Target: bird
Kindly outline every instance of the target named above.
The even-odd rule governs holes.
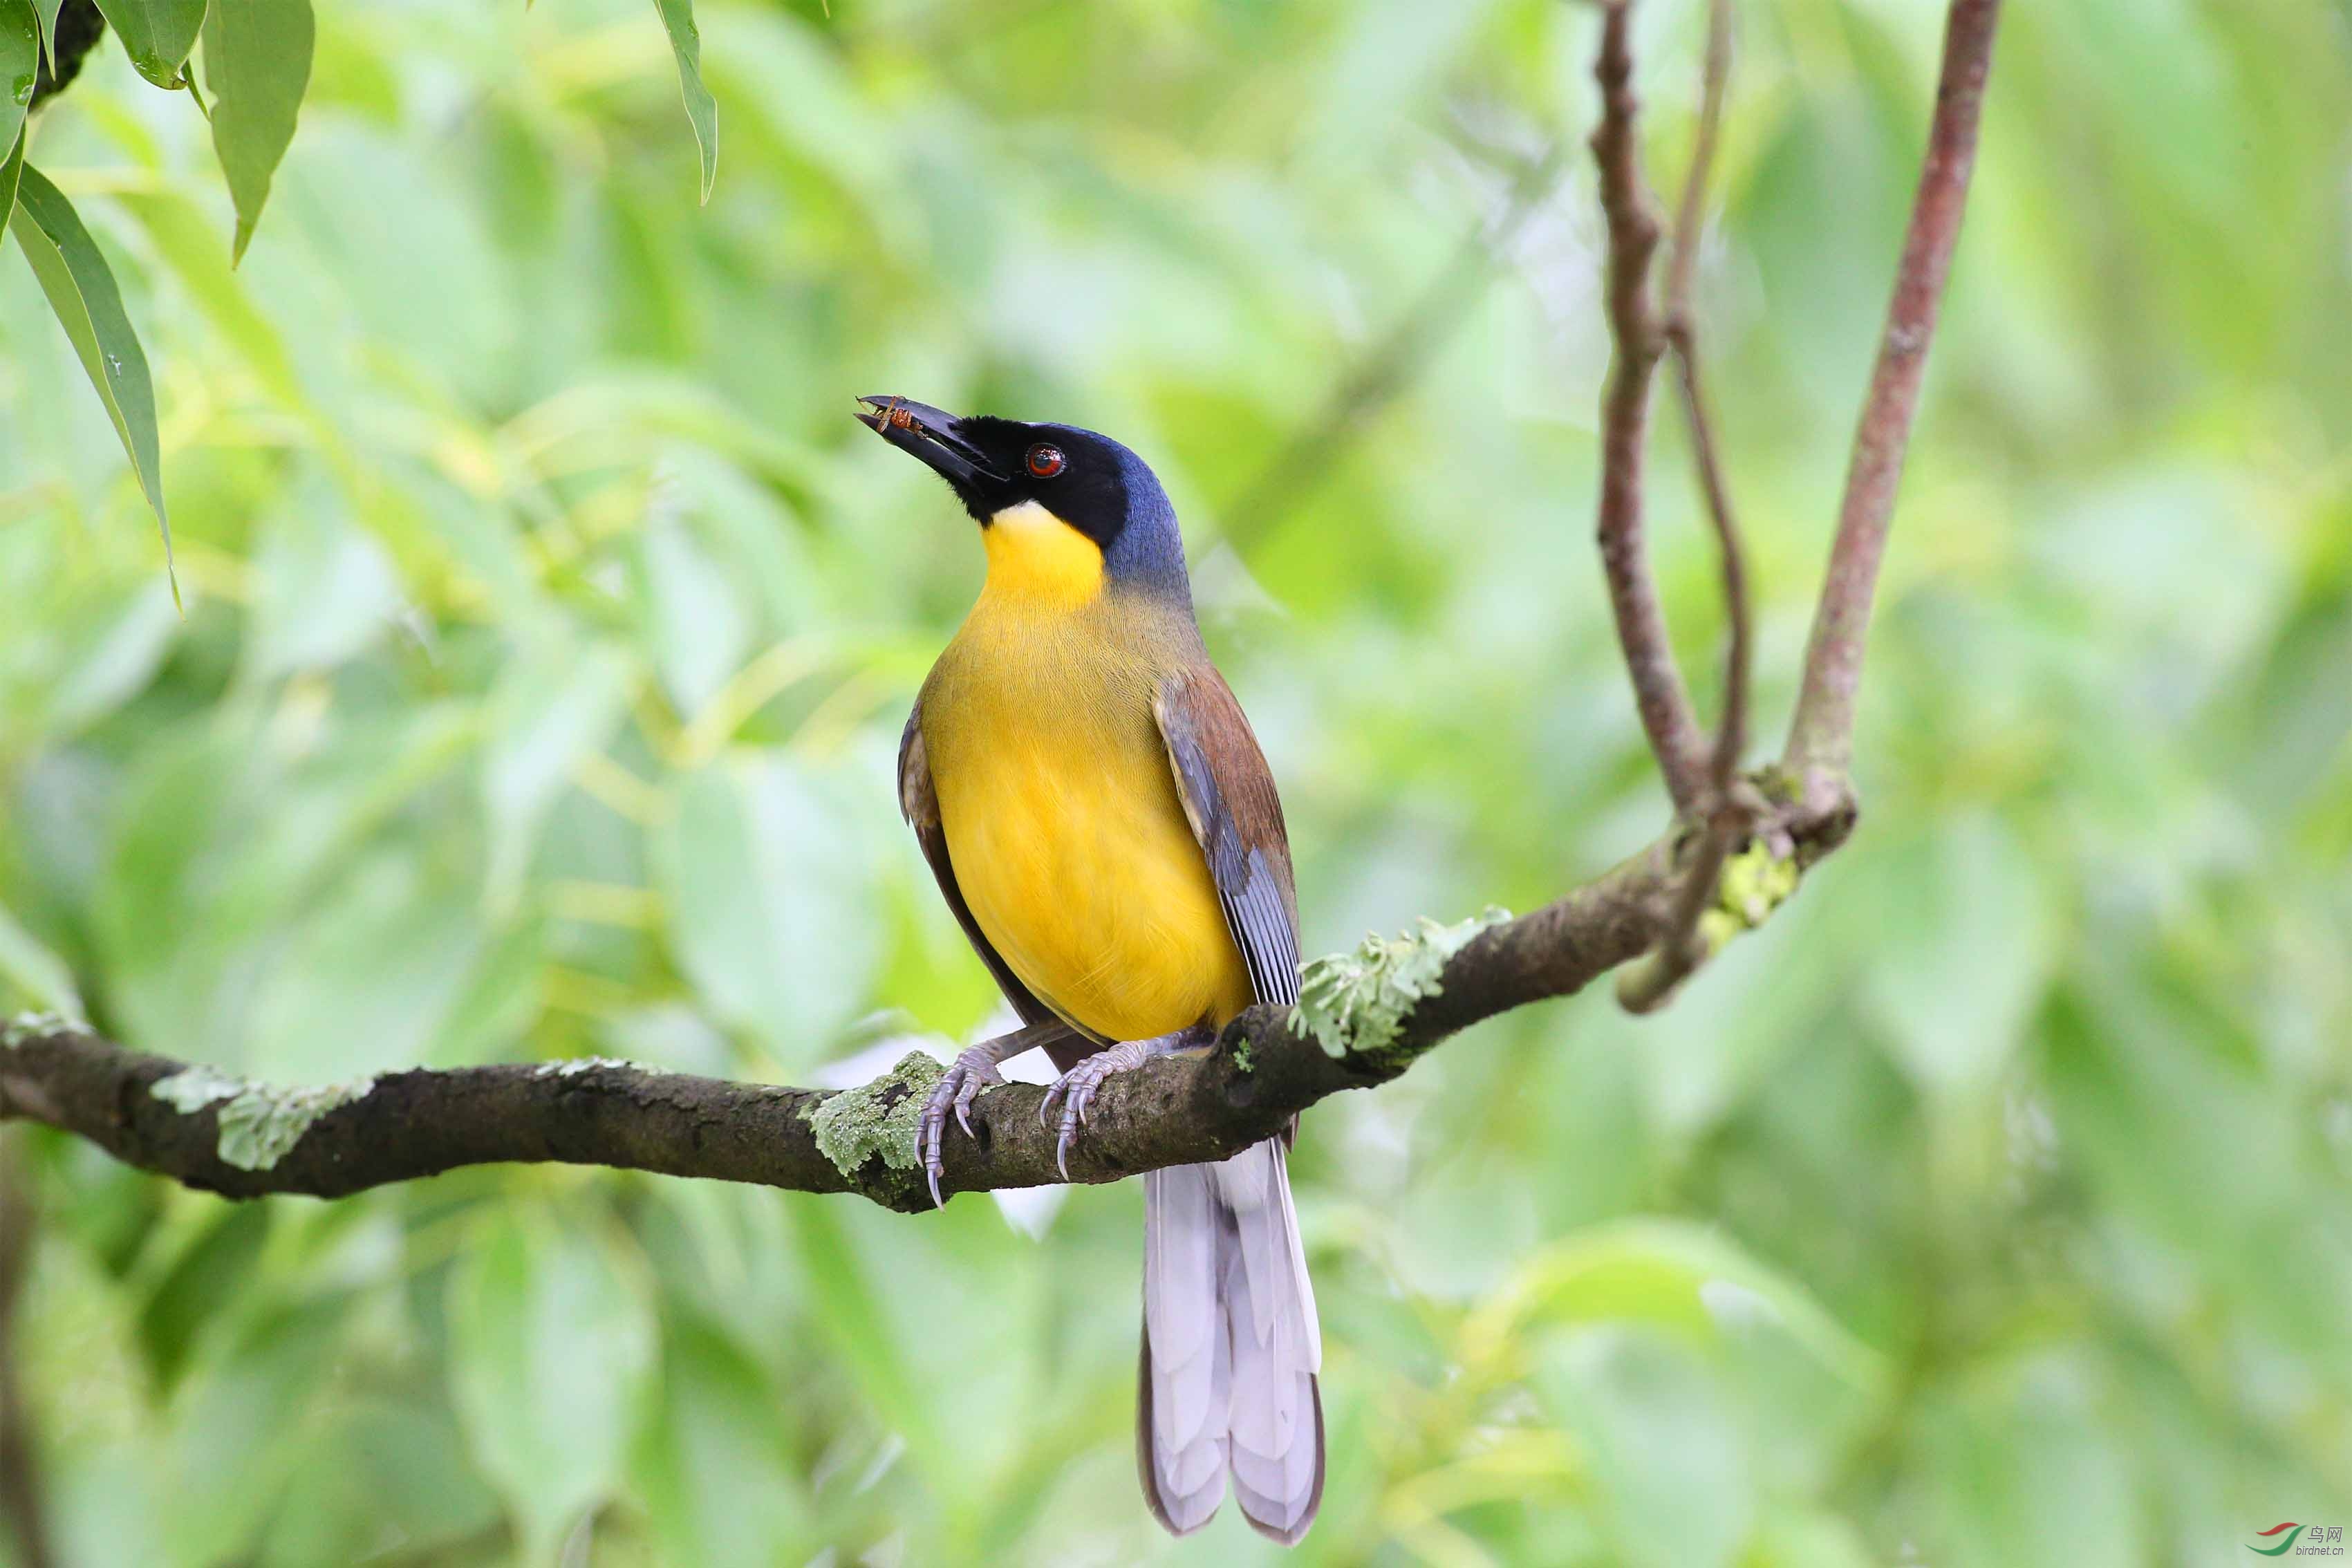
[[[942,478],[979,527],[987,569],[978,600],[926,678],[901,739],[899,800],[949,906],[1023,1026],[963,1051],[937,1083],[923,1111],[918,1151],[937,1202],[949,1115],[970,1135],[970,1107],[1012,1054],[1043,1047],[1059,1072],[1039,1114],[1058,1114],[1062,1168],[1102,1082],[1159,1056],[1206,1054],[1223,1025],[1253,1004],[1295,1004],[1300,988],[1297,901],[1282,807],[1271,771],[1239,702],[1210,658],[1194,616],[1178,516],[1144,459],[1112,438],[1069,425],[952,415],[898,396],[860,397],[859,420]],[[1325,1477],[1319,1329],[1288,1179],[1286,1131],[1220,1162],[1149,1171],[1136,1447],[1144,1499],[1160,1524],[1180,1536],[1208,1524],[1231,1488],[1250,1526],[1286,1546],[1303,1539],[1319,1509]]]

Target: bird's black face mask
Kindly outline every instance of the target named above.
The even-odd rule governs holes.
[[[1131,456],[1115,443],[1076,427],[1026,423],[986,416],[961,418],[931,406],[894,396],[864,397],[856,417],[893,445],[916,457],[947,480],[969,513],[984,525],[1010,509],[1033,501],[1089,538],[1108,553],[1128,526],[1130,513],[1129,472]]]

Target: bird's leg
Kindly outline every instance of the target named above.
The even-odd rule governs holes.
[[[1139,1068],[1153,1058],[1202,1052],[1214,1046],[1218,1031],[1204,1023],[1158,1037],[1112,1045],[1079,1061],[1050,1086],[1039,1108],[1040,1125],[1051,1125],[1051,1113],[1058,1101],[1061,1109],[1055,1161],[1066,1181],[1068,1177],[1066,1156],[1103,1081],[1115,1074]]]
[[[926,1173],[935,1205],[944,1206],[940,1184],[943,1171],[943,1146],[946,1120],[950,1109],[967,1136],[973,1135],[968,1110],[984,1088],[1004,1083],[997,1064],[1028,1049],[1068,1034],[1066,1027],[1055,1023],[1045,1026],[1032,1026],[975,1044],[960,1052],[935,1086],[920,1118],[917,1150]]]

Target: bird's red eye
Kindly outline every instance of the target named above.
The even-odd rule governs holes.
[[[1026,454],[1025,464],[1027,470],[1033,477],[1043,479],[1057,476],[1066,467],[1066,458],[1061,449],[1050,444],[1039,444],[1031,447]]]

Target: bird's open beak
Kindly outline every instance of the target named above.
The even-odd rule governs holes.
[[[958,436],[959,418],[937,408],[897,396],[862,396],[856,416],[892,445],[918,458],[947,479],[961,496],[971,497],[982,484],[1003,484],[1008,478],[995,469],[979,449]]]

